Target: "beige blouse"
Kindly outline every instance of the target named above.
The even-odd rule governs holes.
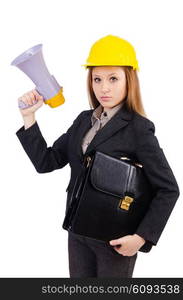
[[[98,131],[99,130],[113,117],[122,106],[123,105],[123,101],[114,107],[107,110],[107,112],[103,112],[103,108],[101,104],[94,110],[92,115],[91,118],[91,122],[92,126],[88,132],[86,134],[83,139],[82,144],[82,148],[83,154],[85,153],[88,146],[91,142],[94,137]]]

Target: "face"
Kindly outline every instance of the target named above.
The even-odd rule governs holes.
[[[92,68],[92,87],[95,95],[100,104],[103,106],[105,112],[106,111],[122,102],[126,96],[126,78],[125,73],[122,67],[118,66],[99,66]]]

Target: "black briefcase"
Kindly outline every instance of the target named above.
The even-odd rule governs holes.
[[[72,192],[71,199],[62,227],[67,230],[77,234],[99,240],[107,241],[131,234],[134,234],[137,228],[144,216],[149,206],[154,195],[153,189],[144,172],[143,166],[139,162],[135,162],[127,156],[119,158],[113,157],[97,150],[93,155],[86,155],[81,174],[77,178]]]

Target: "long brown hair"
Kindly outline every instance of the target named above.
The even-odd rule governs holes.
[[[127,89],[126,104],[129,110],[132,110],[136,112],[145,117],[147,117],[142,101],[141,97],[139,80],[138,77],[136,70],[135,70],[130,66],[122,66],[126,76]],[[95,95],[92,86],[92,72],[93,66],[89,67],[87,67],[88,71],[87,78],[87,89],[89,101],[90,109],[94,109],[100,104]]]

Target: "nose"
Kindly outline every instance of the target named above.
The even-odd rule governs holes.
[[[102,92],[105,93],[109,92],[110,90],[108,82],[104,80],[102,83],[101,88]]]

